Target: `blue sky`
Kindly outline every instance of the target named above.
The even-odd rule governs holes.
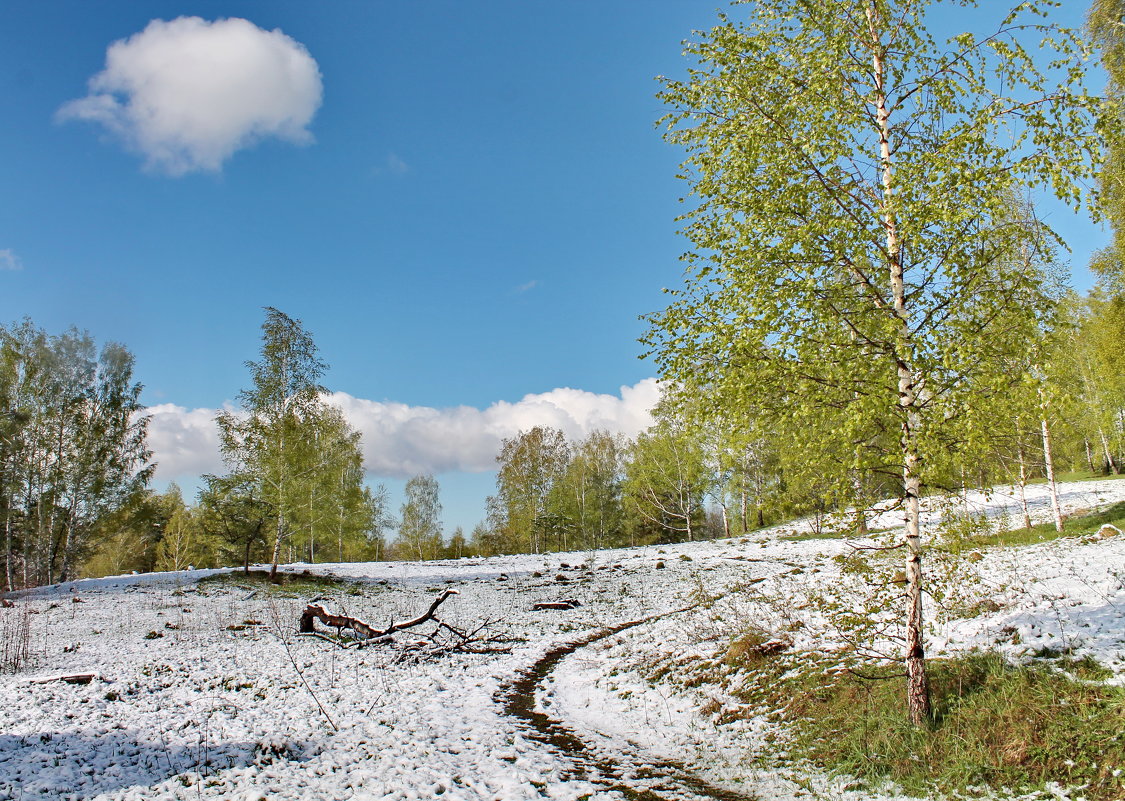
[[[483,516],[483,497],[493,486],[486,453],[501,435],[545,421],[576,435],[599,425],[635,431],[653,394],[651,364],[639,360],[640,315],[662,306],[661,286],[677,283],[684,242],[674,233],[683,185],[674,178],[680,154],[662,141],[653,123],[663,113],[654,76],[683,72],[679,41],[716,20],[716,0],[494,0],[290,2],[77,2],[0,4],[0,73],[7,117],[0,129],[0,251],[10,269],[0,270],[0,321],[29,317],[51,332],[73,325],[131,347],[146,403],[162,411],[161,476],[191,486],[196,473],[219,470],[207,432],[210,416],[248,382],[244,362],[257,356],[263,306],[274,306],[305,322],[332,368],[325,381],[351,409],[368,414],[368,462],[373,480],[398,488],[409,471],[433,469],[443,486],[447,526],[471,526]],[[192,170],[152,156],[152,145],[129,145],[90,118],[106,110],[65,104],[87,97],[112,43],[183,16],[246,19],[265,32],[280,29],[288,40],[273,40],[300,68],[302,47],[321,78],[322,95],[291,97],[289,122],[221,159],[221,169]],[[1090,285],[1083,267],[1106,234],[1063,210],[1049,210],[1053,221],[1073,242],[1076,286]],[[1068,4],[1059,19],[1078,24],[1085,4]],[[442,444],[454,442],[461,456],[443,457]],[[145,69],[135,52],[125,72]]]

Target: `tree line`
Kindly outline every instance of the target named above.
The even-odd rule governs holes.
[[[196,503],[188,504],[176,484],[159,493],[148,486],[155,468],[146,441],[148,419],[139,400],[142,386],[133,379],[134,358],[124,346],[112,342],[98,350],[89,334],[73,330],[51,336],[27,321],[0,330],[0,512],[4,541],[4,587],[10,590],[88,576],[266,562],[274,574],[281,561],[371,560],[383,558],[384,530],[390,523],[385,489],[365,486],[359,437],[337,409],[327,404],[320,380],[326,367],[301,322],[267,307],[260,360],[247,362],[252,384],[239,394],[240,410],[220,413],[216,419],[226,473],[204,476]]]
[[[743,406],[714,404],[684,387],[668,383],[654,414],[654,424],[633,439],[601,430],[571,441],[562,431],[540,425],[503,441],[497,460],[496,492],[487,499],[486,519],[475,527],[462,553],[476,555],[596,549],[736,536],[785,520],[809,516],[814,527],[865,534],[872,505],[903,492],[901,476],[882,465],[862,473],[854,464],[856,445],[872,450],[894,447],[896,432],[877,428],[837,446],[827,420],[814,424],[807,414],[777,417],[776,406],[749,411]],[[931,457],[923,493],[956,494],[968,489],[1010,483],[1025,501],[1020,524],[1031,527],[1025,492],[1028,484],[1047,481],[1048,474],[1121,475],[1125,451],[1125,289],[1113,289],[1114,275],[1106,274],[1086,297],[1064,289],[1053,290],[1036,336],[1021,333],[1028,348],[1019,359],[1015,348],[980,386],[966,388],[974,416],[948,432],[942,459]],[[454,555],[437,547],[418,559]],[[990,381],[998,381],[1004,392],[987,392]],[[1056,262],[1038,268],[1057,276]],[[790,411],[797,402],[791,396],[784,401]]]

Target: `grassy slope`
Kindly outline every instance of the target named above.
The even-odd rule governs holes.
[[[772,648],[768,632],[751,628],[714,659],[657,666],[649,679],[667,678],[686,686],[720,685],[745,705],[733,717],[752,717],[765,713],[784,730],[784,759],[803,758],[825,770],[855,776],[862,785],[875,786],[889,779],[913,795],[958,794],[972,796],[990,787],[1024,791],[1042,790],[1052,783],[1086,789],[1080,794],[1093,801],[1125,798],[1125,688],[1104,683],[1113,673],[1089,658],[1077,661],[1061,653],[1043,652],[1028,664],[1014,666],[996,653],[972,653],[954,659],[929,659],[935,716],[932,725],[923,731],[910,726],[905,718],[902,675],[898,665],[872,667],[857,660],[854,670],[840,670],[840,659]],[[945,543],[946,554],[1038,543],[1063,537],[1090,537],[1107,523],[1125,531],[1125,502],[1103,510],[1070,518],[1059,533],[1051,522],[1025,530],[976,532]],[[810,539],[805,535],[783,539]]]

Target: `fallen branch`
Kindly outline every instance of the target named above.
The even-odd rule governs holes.
[[[99,674],[95,672],[86,673],[63,674],[31,679],[29,683],[36,684],[45,684],[57,681],[73,684],[90,684],[94,679],[99,678]]]
[[[568,599],[563,601],[551,602],[539,602],[532,605],[532,611],[549,610],[568,610],[576,608],[581,605],[579,601],[575,599]]]
[[[374,640],[387,637],[395,632],[420,625],[430,620],[438,621],[435,614],[438,607],[452,595],[459,594],[457,590],[448,589],[435,599],[425,613],[413,619],[400,623],[392,622],[386,629],[378,629],[363,621],[349,616],[329,614],[322,606],[310,604],[301,615],[299,629],[302,634],[318,634],[314,620],[319,619],[327,625],[336,628],[338,634],[344,629],[351,629],[362,640]]]
[[[300,619],[300,635],[320,638],[343,648],[359,648],[380,644],[393,644],[400,648],[404,657],[409,653],[414,658],[440,655],[454,652],[467,653],[486,653],[509,652],[511,648],[503,646],[511,640],[502,633],[495,632],[493,628],[499,621],[488,619],[470,631],[463,631],[439,619],[436,613],[441,604],[454,594],[458,594],[456,590],[446,590],[432,602],[428,610],[417,617],[401,623],[392,623],[384,629],[379,629],[359,619],[344,615],[336,615],[326,612],[321,605],[308,604]],[[431,620],[437,624],[431,633],[417,632],[418,640],[398,644],[393,636],[397,632],[416,627]],[[335,636],[317,630],[315,624],[318,619],[338,630]],[[358,639],[345,638],[339,633],[348,628],[357,635]]]

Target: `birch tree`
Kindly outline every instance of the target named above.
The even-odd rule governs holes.
[[[649,527],[655,527],[662,541],[692,541],[698,538],[703,528],[706,497],[713,484],[713,478],[708,469],[701,435],[668,405],[654,411],[657,421],[651,428],[639,434],[631,448],[626,466],[623,493],[627,510],[637,519]]]
[[[405,499],[400,512],[399,538],[396,543],[401,557],[420,561],[436,559],[441,556],[442,542],[441,504],[439,497],[439,484],[433,475],[426,474],[413,477],[407,481],[404,491]]]
[[[139,399],[142,386],[133,380],[133,357],[125,347],[111,342],[98,349],[91,335],[74,329],[53,337],[26,320],[8,330],[0,329],[0,519],[4,528],[5,584],[9,589],[71,579],[94,548],[99,523],[144,489],[153,471],[146,445],[147,422]]]
[[[1082,89],[1084,48],[1073,32],[1055,29],[1045,20],[1049,2],[1022,2],[985,34],[966,32],[940,42],[927,31],[927,16],[977,4],[931,0],[754,0],[686,46],[696,63],[684,81],[665,80],[661,98],[672,107],[665,137],[688,151],[682,174],[690,184],[692,204],[683,219],[692,250],[686,254],[686,286],[672,290],[670,307],[652,317],[648,340],[663,377],[699,390],[719,403],[752,405],[776,415],[813,459],[824,442],[801,439],[803,430],[837,441],[831,451],[847,455],[836,472],[842,497],[862,473],[894,468],[899,476],[908,585],[903,634],[908,719],[919,726],[931,716],[924,643],[922,547],[919,503],[930,460],[958,445],[947,434],[988,428],[974,413],[975,399],[1002,391],[1010,378],[996,368],[1023,316],[1039,314],[1039,278],[1012,268],[1024,233],[1007,215],[1007,199],[1040,188],[1077,203],[1099,145],[1092,131],[1099,104]]]
[[[497,494],[488,498],[489,513],[494,522],[493,528],[505,547],[515,551],[538,553],[547,548],[542,529],[535,521],[548,512],[547,505],[552,488],[563,473],[569,460],[569,446],[562,431],[544,426],[536,426],[510,439],[504,439],[498,457]]]
[[[222,412],[216,419],[220,434],[220,447],[225,460],[235,473],[243,473],[256,487],[258,496],[272,511],[272,548],[270,578],[275,578],[283,546],[291,535],[294,521],[305,498],[301,482],[312,477],[315,467],[309,460],[309,431],[304,422],[316,415],[324,389],[319,382],[327,367],[320,359],[313,339],[300,322],[272,307],[267,307],[262,329],[261,360],[247,362],[253,385],[238,394],[244,412]]]

